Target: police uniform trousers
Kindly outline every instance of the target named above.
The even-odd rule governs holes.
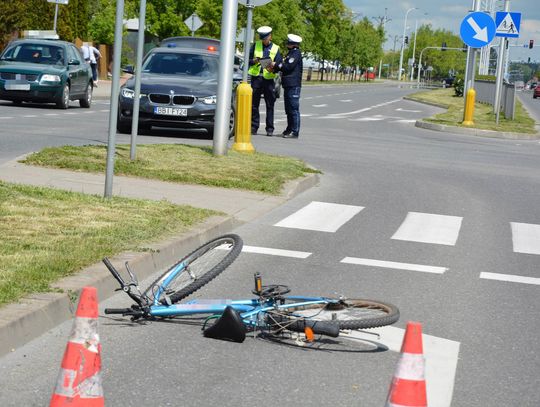
[[[299,112],[301,87],[299,86],[295,86],[291,87],[284,87],[284,97],[285,111],[287,118],[287,125],[286,132],[290,132],[297,136],[300,130],[300,110]]]
[[[264,96],[266,107],[266,127],[265,129],[267,133],[273,133],[274,129],[274,105],[276,100],[274,90],[275,84],[273,79],[265,79],[261,76],[251,77],[251,85],[253,90],[252,99],[252,115],[251,128],[253,132],[258,130],[260,123],[259,107],[260,105],[261,96]]]

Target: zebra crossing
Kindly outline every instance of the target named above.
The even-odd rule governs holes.
[[[389,239],[428,244],[450,246],[455,246],[459,239],[462,225],[467,220],[462,217],[451,215],[415,212],[408,212],[393,234]],[[272,225],[273,227],[299,229],[325,233],[337,233],[339,229],[359,215],[366,207],[325,202],[313,201]],[[514,222],[510,222],[510,231],[512,236],[513,252],[518,253],[540,255],[540,225]],[[339,263],[397,270],[415,271],[425,273],[442,274],[448,271],[448,267],[433,265],[406,263],[376,259],[351,257],[346,256]],[[478,278],[536,285],[540,285],[540,278],[481,272]],[[265,254],[304,259],[310,257],[312,253],[287,250],[247,246],[246,252]]]

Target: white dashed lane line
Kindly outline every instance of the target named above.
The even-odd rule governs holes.
[[[540,285],[540,278],[528,277],[514,275],[494,273],[487,272],[483,272],[479,275],[481,279],[497,280],[498,281],[511,282],[527,284],[536,285]]]
[[[341,260],[341,263],[360,265],[370,266],[384,268],[403,270],[416,271],[429,273],[442,274],[449,269],[445,267],[423,265],[379,260],[363,258],[347,257]]]

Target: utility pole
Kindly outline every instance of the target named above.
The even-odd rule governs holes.
[[[496,88],[493,108],[496,115],[496,124],[498,125],[499,121],[500,107],[500,96],[503,79],[504,58],[508,39],[505,37],[501,37],[500,43],[497,63],[496,78]],[[505,0],[504,7],[504,11],[508,12],[510,9],[510,0]]]
[[[383,35],[385,31],[385,26],[387,22],[391,21],[392,20],[387,17],[387,8],[385,8],[385,12],[384,16],[372,17],[374,19],[379,22],[379,27],[382,27]],[[382,58],[380,59],[378,77],[381,78],[382,62]],[[394,44],[394,49],[395,47],[395,42]]]

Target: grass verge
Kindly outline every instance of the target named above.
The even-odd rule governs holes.
[[[99,197],[51,189],[10,184],[0,181],[0,234],[2,238],[0,246],[0,306],[17,300],[30,293],[51,291],[50,284],[61,278],[72,274],[106,256],[129,250],[143,250],[142,244],[187,230],[217,212],[185,206],[178,206],[163,201],[157,202],[120,198],[104,199]]]
[[[297,159],[260,153],[246,154],[230,150],[226,156],[213,156],[212,148],[180,144],[159,144],[155,145],[137,145],[137,160],[130,161],[130,145],[118,145],[116,149],[115,166],[115,174],[153,179],[164,181],[248,190],[278,195],[286,181],[302,177],[307,173],[320,172],[310,168],[302,161]],[[106,167],[106,146],[89,145],[87,146],[67,146],[46,148],[39,152],[32,154],[22,161],[27,164],[89,172],[105,173]]]
[[[505,132],[524,133],[536,134],[535,121],[530,117],[523,107],[520,101],[516,100],[515,120],[508,120],[501,114],[499,120],[499,125],[496,124],[496,117],[492,110],[492,106],[480,103],[475,103],[474,119],[474,128]],[[448,109],[447,111],[424,120],[428,122],[446,125],[464,127],[472,127],[462,125],[464,108],[464,98],[454,96],[454,88],[446,88],[420,92],[407,96],[411,99],[423,102],[439,105]]]

